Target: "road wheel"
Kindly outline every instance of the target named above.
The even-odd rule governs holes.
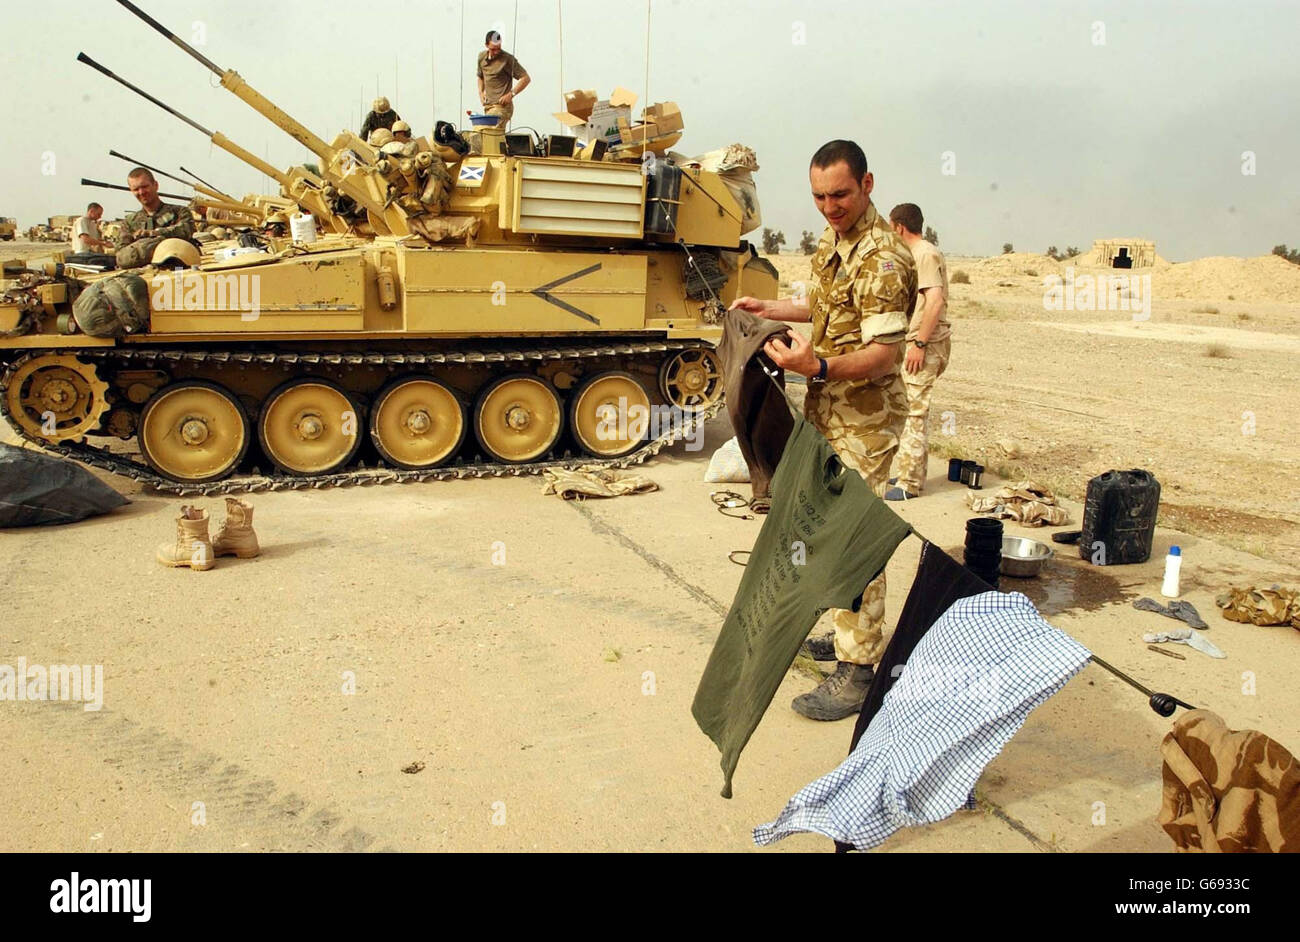
[[[170,480],[186,483],[203,483],[221,479],[232,473],[246,454],[251,440],[251,429],[247,414],[231,392],[215,383],[198,380],[186,380],[163,387],[146,402],[140,417],[137,438],[143,457],[154,470]]]
[[[474,411],[474,430],[479,444],[493,459],[510,464],[525,463],[541,459],[553,448],[560,436],[563,426],[563,408],[556,390],[544,380],[527,374],[510,374],[489,383],[479,394]]]
[[[258,422],[258,433],[263,453],[278,469],[293,475],[328,474],[345,467],[353,458],[360,444],[360,408],[350,395],[338,385],[322,378],[309,377],[291,380],[274,389],[264,402]]]
[[[465,405],[457,394],[442,383],[430,376],[406,376],[391,382],[378,394],[370,415],[370,436],[377,450],[387,461],[400,468],[414,470],[438,467],[453,457],[465,439],[468,429]]]
[[[578,443],[588,454],[601,458],[621,457],[636,449],[646,439],[649,428],[650,397],[639,381],[628,372],[610,371],[592,375],[578,387],[570,400],[569,411],[570,426]]]

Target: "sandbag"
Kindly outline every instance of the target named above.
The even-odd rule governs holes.
[[[73,314],[78,325],[87,336],[113,338],[148,330],[150,312],[148,282],[136,272],[129,271],[94,282],[79,295],[73,305]]]
[[[70,461],[0,443],[0,528],[72,523],[92,516],[107,513],[130,502],[81,466]]]
[[[705,483],[749,483],[751,479],[749,468],[742,453],[738,439],[734,436],[715,451],[704,476]]]

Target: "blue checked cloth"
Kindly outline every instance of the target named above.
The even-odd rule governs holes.
[[[799,790],[776,820],[753,829],[756,844],[765,845],[797,832],[815,832],[865,850],[879,845],[899,828],[939,822],[965,805],[982,771],[1021,727],[1031,711],[1055,693],[1088,662],[1090,651],[1045,621],[1024,594],[988,592],[956,601],[921,639],[856,748],[836,770]]]

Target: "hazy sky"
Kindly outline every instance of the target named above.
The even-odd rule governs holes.
[[[230,68],[327,141],[345,125],[355,130],[378,88],[419,133],[476,105],[473,64],[486,30],[496,25],[534,80],[516,104],[515,124],[556,133],[561,89],[626,87],[651,100],[676,100],[687,128],[677,151],[694,154],[739,141],[756,149],[763,220],[797,243],[800,230],[823,228],[807,191],[807,158],[824,140],[846,136],[862,143],[875,174],[877,206],[917,202],[951,254],[992,254],[1009,240],[1021,251],[1089,244],[1104,235],[1151,238],[1166,258],[1264,254],[1276,243],[1300,244],[1300,126],[1295,113],[1300,2],[1013,2],[809,3],[648,0],[630,0],[435,0],[428,2],[138,0],[140,6],[223,68]],[[5,5],[5,58],[0,64],[0,126],[5,129],[0,215],[18,217],[21,227],[99,200],[110,218],[135,206],[129,194],[81,187],[81,176],[123,183],[127,165],[106,153],[111,148],[170,171],[183,165],[229,192],[270,191],[264,177],[215,147],[196,131],[74,60],[80,50],[199,122],[283,167],[309,158],[305,150],[221,87],[207,70],[111,0],[52,1]]]

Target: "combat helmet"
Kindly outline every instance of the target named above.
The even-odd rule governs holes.
[[[151,263],[156,266],[161,266],[169,262],[178,261],[187,268],[197,267],[201,258],[199,250],[189,241],[179,238],[168,238],[159,243],[152,256]]]
[[[405,120],[398,120],[393,125],[391,129],[392,133],[395,135],[402,132],[411,133],[411,127]]]
[[[375,99],[372,104],[372,110],[378,114],[383,114],[391,111],[391,106],[387,98],[382,96]]]
[[[394,140],[394,136],[392,131],[383,127],[377,128],[370,132],[367,142],[373,147],[380,148]]]

